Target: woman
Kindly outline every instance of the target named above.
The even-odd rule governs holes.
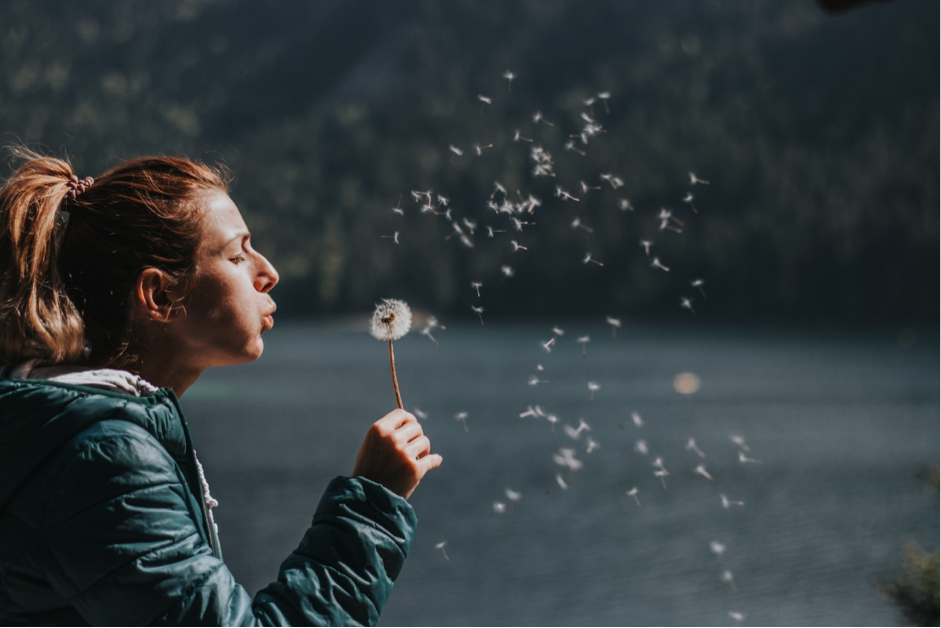
[[[415,515],[406,501],[426,472],[442,463],[413,416],[401,410],[392,411],[369,428],[350,476],[333,479],[297,549],[282,563],[279,578],[252,598],[234,580],[223,562],[211,510],[213,504],[178,401],[205,368],[255,360],[263,351],[263,333],[272,328],[275,305],[269,294],[279,279],[275,268],[251,246],[249,231],[228,194],[224,172],[181,158],[141,158],[118,165],[97,180],[77,178],[67,162],[20,151],[26,160],[0,190],[0,624],[121,625],[153,624],[210,625],[375,624],[402,565],[415,529]]]

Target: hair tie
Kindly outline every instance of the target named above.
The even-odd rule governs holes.
[[[67,183],[70,189],[67,193],[68,197],[75,200],[89,188],[94,184],[94,179],[91,177],[87,177],[80,179],[75,175],[73,173]]]

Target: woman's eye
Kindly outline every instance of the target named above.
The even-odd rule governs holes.
[[[247,260],[246,259],[245,255],[241,254],[240,254],[233,257],[229,260],[237,264],[238,264]]]

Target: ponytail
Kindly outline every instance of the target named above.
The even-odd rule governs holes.
[[[73,173],[69,164],[59,159],[38,156],[23,149],[17,149],[20,156],[33,157],[10,178],[0,192],[0,363],[8,363],[33,358],[43,362],[66,363],[78,361],[84,348],[83,322],[73,302],[69,299],[58,269],[58,247],[68,216],[63,206],[67,204]]]

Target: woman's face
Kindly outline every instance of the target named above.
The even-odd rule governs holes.
[[[178,305],[179,311],[172,323],[177,349],[183,352],[191,366],[198,368],[229,365],[258,359],[263,350],[262,334],[272,328],[275,303],[268,294],[278,281],[278,273],[267,259],[251,247],[250,234],[238,209],[228,195],[220,191],[212,191],[207,199],[202,239],[197,255],[196,273],[190,290]]]

